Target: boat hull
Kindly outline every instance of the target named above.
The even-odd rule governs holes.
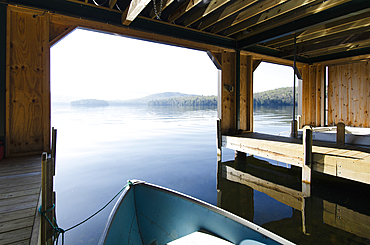
[[[144,244],[153,245],[166,244],[182,237],[201,230],[207,231],[215,236],[235,244],[246,244],[248,241],[263,244],[293,244],[288,241],[252,223],[219,208],[188,196],[165,188],[141,182],[136,182],[127,189],[120,197],[110,216],[105,230],[99,244]]]

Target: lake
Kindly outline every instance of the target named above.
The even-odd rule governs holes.
[[[235,159],[234,150],[223,149],[222,160],[218,163],[216,152],[216,128],[217,110],[213,108],[154,107],[140,106],[75,107],[61,104],[52,104],[52,126],[58,129],[55,186],[57,198],[56,210],[59,227],[66,229],[85,219],[106,204],[126,183],[130,179],[139,179],[176,190],[221,207],[260,225],[296,243],[305,244],[315,243],[320,244],[336,243],[349,244],[370,244],[369,196],[362,194],[370,191],[368,186],[346,181],[339,181],[313,175],[312,197],[304,199],[296,196],[301,192],[300,169],[265,159],[251,156]],[[269,108],[261,107],[254,110],[255,131],[276,134],[288,135],[292,113],[290,108]],[[113,206],[114,201],[107,208],[87,222],[65,234],[65,244],[96,244],[105,226],[109,214]],[[270,183],[283,192],[278,193],[266,188],[266,183]],[[244,177],[236,180],[232,174],[238,174]],[[258,181],[254,184],[251,179]]]

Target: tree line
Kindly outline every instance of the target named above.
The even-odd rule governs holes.
[[[217,96],[192,96],[188,97],[178,97],[165,99],[155,100],[149,101],[148,104],[150,106],[196,106],[194,107],[201,106],[217,106]]]

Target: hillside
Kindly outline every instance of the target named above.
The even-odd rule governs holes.
[[[165,92],[163,93],[159,93],[150,95],[140,98],[129,100],[119,100],[109,101],[109,104],[112,105],[147,105],[149,101],[166,99],[178,97],[189,97],[194,95],[185,94],[177,92]]]
[[[284,88],[280,88],[257,93],[254,93],[254,105],[257,106],[292,106],[293,104],[293,87],[282,87]],[[296,87],[296,103],[297,105],[298,97],[298,90]]]
[[[149,107],[150,106],[217,106],[217,96],[189,96],[185,97],[178,97],[165,99],[157,100],[153,100],[148,102]]]

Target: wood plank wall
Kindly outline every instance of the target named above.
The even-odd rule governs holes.
[[[363,127],[370,127],[369,121],[370,119],[369,115],[370,105],[370,92],[369,88],[370,82],[369,78],[370,76],[370,66],[368,61],[362,61],[348,64],[338,65],[330,65],[328,69],[328,76],[329,80],[328,87],[328,125],[335,125],[339,122],[343,122],[346,126]]]
[[[39,152],[50,149],[49,145],[50,133],[50,112],[49,53],[49,29],[47,21],[47,16],[37,12],[37,13],[18,12],[8,6],[7,25],[7,60],[6,105],[7,109],[6,114],[6,156]]]
[[[317,65],[306,65],[301,69],[303,81],[302,82],[303,89],[302,90],[302,126],[310,125],[311,126],[324,126],[324,115],[325,111],[324,106],[324,99],[325,77],[324,66],[319,64]]]

